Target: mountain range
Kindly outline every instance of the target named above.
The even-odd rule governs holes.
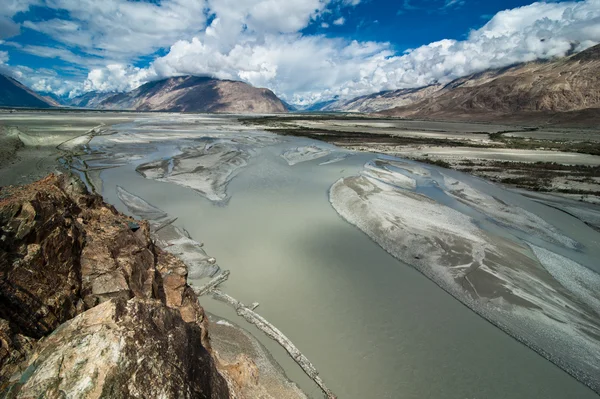
[[[482,72],[459,78],[445,85],[435,84],[423,87],[380,92],[349,99],[334,99],[298,109],[307,112],[315,111],[368,113],[396,117],[420,119],[473,120],[491,121],[508,118],[515,120],[579,119],[583,122],[600,119],[600,44],[574,55],[547,61],[534,61]],[[183,76],[149,82],[128,93],[104,93],[90,92],[69,100],[64,105],[75,107],[114,110],[242,113],[280,113],[297,110],[293,106],[283,102],[270,89],[256,88],[244,82],[192,76]],[[14,79],[0,75],[0,106],[40,107],[45,108],[58,105],[53,97],[36,93]]]
[[[469,120],[494,121],[510,119],[514,121],[556,122],[567,121],[587,124],[600,120],[600,44],[577,54],[558,59],[517,64],[505,68],[489,70],[459,78],[445,85],[437,84],[419,88],[382,92],[327,104],[319,110],[326,111],[374,113],[379,115],[417,119]]]
[[[402,103],[381,112],[382,115],[410,118],[447,119],[471,119],[496,120],[506,117],[514,119],[535,119],[562,118],[575,114],[582,116],[600,113],[600,44],[578,54],[552,61],[538,61],[516,65],[501,69],[487,71],[457,79],[410,104]]]

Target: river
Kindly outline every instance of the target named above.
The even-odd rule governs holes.
[[[338,179],[360,174],[365,164],[377,156],[364,153],[350,154],[329,145],[302,138],[280,137],[239,126],[232,117],[183,116],[146,117],[134,122],[112,126],[116,134],[95,137],[88,145],[86,165],[99,168],[90,174],[106,200],[127,214],[129,209],[117,198],[116,187],[121,186],[178,219],[174,224],[187,230],[231,276],[221,289],[244,303],[259,302],[258,312],[285,333],[315,365],[330,388],[341,398],[533,398],[597,397],[595,393],[567,373],[480,316],[420,272],[389,254],[365,233],[340,216],[330,203],[329,190]],[[232,144],[243,147],[239,160],[216,176],[225,186],[201,195],[189,178],[195,168],[177,183],[166,178],[146,178],[135,169],[156,160],[171,162],[165,169],[170,174],[176,154],[218,143]],[[592,269],[596,263],[598,234],[571,217],[494,186],[493,195],[510,197],[548,222],[561,227],[561,233],[582,244],[575,249],[564,249],[564,255]],[[252,332],[273,354],[291,379],[312,397],[321,397],[320,391],[278,345],[238,317],[231,308],[204,296],[200,301],[209,312],[226,317]],[[315,145],[332,153],[326,156],[292,165],[281,156],[284,152]],[[503,226],[481,219],[480,227],[495,234],[515,236]],[[487,191],[486,184],[456,172],[446,172],[455,178]],[[537,240],[539,245],[556,250],[558,245]],[[206,170],[216,165],[201,166]],[[321,165],[326,160],[337,161]]]

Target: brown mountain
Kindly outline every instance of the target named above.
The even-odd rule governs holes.
[[[516,120],[559,121],[565,119],[585,118],[589,121],[600,119],[600,44],[580,53],[557,60],[525,63],[501,69],[482,72],[455,80],[420,101],[381,112],[382,115],[417,118],[499,120],[507,117]]]
[[[287,108],[283,103],[272,91],[262,88],[257,88],[242,82],[216,79],[204,77],[186,76],[182,77],[175,77],[147,83],[130,92],[117,94],[105,99],[98,104],[97,108],[108,109],[147,111],[201,112],[234,113],[278,113],[287,112]]]
[[[18,107],[41,108],[48,108],[56,104],[44,98],[16,80],[10,77],[0,74],[0,107]]]

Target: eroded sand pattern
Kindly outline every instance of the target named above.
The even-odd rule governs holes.
[[[391,170],[385,160],[367,164],[362,175],[342,178],[331,187],[330,200],[337,212],[367,234],[393,256],[413,266],[461,301],[481,315],[562,367],[597,391],[600,389],[600,333],[598,275],[570,260],[545,249],[537,248],[533,250],[524,243],[494,235],[481,229],[471,217],[415,191],[405,175]],[[575,246],[575,242],[559,233],[556,229],[535,215],[482,193],[455,179],[445,176],[446,193],[503,225],[508,225],[544,239],[570,247]]]
[[[327,156],[331,153],[331,150],[317,146],[313,146],[299,147],[288,150],[284,152],[281,156],[287,161],[290,166],[300,163],[309,161],[321,158]]]
[[[192,188],[210,200],[217,202],[227,200],[226,186],[246,164],[251,156],[250,152],[242,150],[228,144],[217,144],[213,145],[207,145],[203,148],[195,148],[187,150],[182,154],[169,159],[161,160],[141,165],[137,169],[144,177],[161,181],[167,181]]]

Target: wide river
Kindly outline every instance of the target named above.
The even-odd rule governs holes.
[[[216,201],[181,183],[143,177],[135,168],[151,161],[168,160],[184,151],[206,145],[206,136],[229,142],[237,137],[252,137],[255,133],[225,117],[158,116],[112,127],[117,134],[95,137],[89,144],[93,154],[88,157],[88,165],[114,163],[113,167],[99,171],[104,198],[125,213],[130,213],[117,196],[117,185],[177,218],[175,225],[186,229],[193,239],[200,241],[222,269],[231,270],[231,276],[221,289],[244,303],[259,302],[258,312],[285,333],[316,366],[327,385],[341,398],[576,398],[597,397],[594,392],[561,369],[474,312],[414,268],[393,257],[362,231],[342,218],[330,204],[329,189],[341,178],[359,174],[366,163],[377,157],[373,154],[353,154],[337,162],[320,165],[344,153],[328,145],[306,139],[260,134],[261,140],[242,143],[250,152],[224,185],[227,199]],[[495,196],[511,196],[524,208],[539,215],[588,249],[562,253],[590,268],[599,255],[592,245],[599,242],[597,233],[570,216],[542,206],[499,188],[493,188]],[[235,314],[231,308],[208,297],[201,297],[201,303],[208,311],[229,319],[249,330],[267,347],[289,376],[311,397],[322,397],[321,392],[279,346]],[[316,144],[331,154],[291,165],[281,155],[286,151]],[[447,172],[458,179],[470,182],[484,191],[487,185],[459,173]],[[489,229],[502,229],[495,224]]]

